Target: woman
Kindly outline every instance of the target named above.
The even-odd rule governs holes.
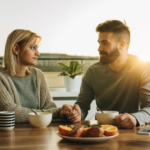
[[[28,114],[33,108],[37,111],[51,111],[53,114],[53,118],[65,118],[66,114],[70,121],[74,122],[81,121],[77,118],[78,114],[77,111],[72,111],[74,108],[69,105],[65,105],[61,108],[57,108],[50,95],[49,88],[46,80],[44,75],[41,70],[33,67],[28,67],[35,65],[37,61],[37,59],[40,54],[38,50],[39,44],[42,38],[35,33],[28,30],[17,29],[10,33],[8,37],[6,42],[3,63],[3,67],[0,67],[0,111],[4,111],[8,110],[15,111],[16,123],[21,123],[28,122]]]

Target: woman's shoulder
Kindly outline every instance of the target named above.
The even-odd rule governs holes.
[[[38,77],[39,76],[45,76],[43,72],[41,72],[43,71],[35,67],[29,67],[29,69],[34,70],[35,70],[35,71]]]
[[[1,66],[0,67],[0,82],[2,80],[6,82],[8,81],[9,77],[9,76],[6,72],[4,68]]]
[[[4,70],[4,69],[0,64],[0,72],[3,72]]]
[[[40,83],[40,85],[44,85],[44,88],[47,83],[47,79],[45,75],[42,71],[43,70],[41,70],[37,68],[33,67],[31,68],[30,66],[30,69],[34,69],[36,73],[37,81],[37,83]]]
[[[3,67],[1,65],[0,68],[0,76],[5,76],[6,74],[6,73]]]

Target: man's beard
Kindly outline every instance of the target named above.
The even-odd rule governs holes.
[[[101,56],[100,58],[100,62],[104,65],[109,64],[115,61],[120,55],[119,49],[117,47],[113,49],[110,53],[109,55],[107,52],[101,52],[99,53],[104,55],[106,56]]]

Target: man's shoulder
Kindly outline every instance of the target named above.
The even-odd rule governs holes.
[[[146,61],[141,61],[138,56],[132,55],[131,54],[128,62],[128,68],[130,69],[127,69],[134,73],[134,75],[138,75],[139,74],[141,76],[145,75],[149,76],[150,72],[150,62]]]
[[[150,62],[148,61],[141,61],[138,56],[134,55],[131,55],[130,53],[128,63],[130,65],[137,66],[139,69],[145,67],[150,67]]]

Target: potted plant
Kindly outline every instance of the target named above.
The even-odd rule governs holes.
[[[62,72],[57,76],[64,76],[64,81],[66,89],[68,92],[75,91],[79,91],[80,89],[82,77],[81,75],[85,72],[80,71],[80,69],[81,69],[85,66],[82,64],[78,64],[80,63],[76,61],[72,61],[71,60],[70,65],[69,67],[66,63],[58,63],[58,66],[59,64],[62,68],[63,72]]]

